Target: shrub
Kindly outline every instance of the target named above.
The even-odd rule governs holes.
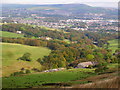
[[[24,72],[22,71],[20,71],[19,74],[24,74]]]
[[[16,60],[18,60],[29,61],[33,60],[30,58],[31,54],[30,53],[26,53],[21,57]]]
[[[42,71],[36,68],[31,69],[36,72],[39,72]]]
[[[37,60],[40,64],[44,64],[44,61],[40,58],[37,59]]]
[[[104,64],[100,64],[98,65],[96,70],[94,71],[99,74],[104,72],[106,72],[104,71],[108,69],[106,63],[102,63]]]
[[[26,74],[31,73],[31,71],[27,69],[26,72]]]

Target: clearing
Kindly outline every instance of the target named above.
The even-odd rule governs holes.
[[[22,34],[18,34],[10,32],[4,31],[0,31],[0,37],[4,37],[15,38],[19,38],[17,37],[23,38],[25,36]]]

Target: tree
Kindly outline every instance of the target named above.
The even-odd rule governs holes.
[[[108,69],[107,64],[108,63],[102,63],[98,65],[97,64],[97,69],[94,71],[99,74],[104,72],[106,72],[104,71]]]
[[[85,57],[90,60],[94,59],[94,55],[90,54],[89,54]]]
[[[30,59],[31,54],[29,53],[25,53],[22,57],[18,58],[18,60],[29,61],[31,61],[31,57]]]
[[[31,73],[30,70],[27,69],[26,72],[26,74]]]
[[[44,60],[43,60],[40,58],[37,59],[37,60],[40,64],[44,64]]]

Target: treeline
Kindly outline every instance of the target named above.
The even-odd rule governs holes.
[[[69,33],[68,31],[68,33],[64,33],[63,30],[59,31],[55,30],[49,30],[45,28],[36,26],[21,24],[16,24],[10,23],[12,24],[3,24],[2,27],[2,31],[6,31],[16,33],[18,31],[22,31],[22,32],[24,35],[24,37],[28,37],[29,38],[33,37],[33,36],[38,38],[39,37],[49,37],[53,39],[57,39],[61,40],[68,39],[71,41],[74,41],[82,39],[80,38],[85,38],[85,35],[84,34],[77,31],[73,31]]]
[[[35,39],[21,38],[11,38],[3,37],[2,40],[2,42],[11,43],[16,43],[25,45],[34,46],[45,46],[46,47],[47,46],[47,42],[45,42],[41,40]]]
[[[45,28],[36,26],[21,24],[14,24],[10,23],[12,24],[3,24],[2,27],[2,31],[6,31],[16,33],[16,31],[22,31],[22,33],[23,33],[25,37],[30,37],[28,38],[35,36],[33,37],[38,37],[36,38],[43,36],[44,37],[45,36],[50,37],[54,39],[62,39],[63,33],[61,32],[49,30]]]
[[[95,42],[97,42],[96,45],[101,47],[105,44],[107,44],[107,42],[109,39],[118,38],[118,36],[114,34],[106,33],[94,32],[84,31],[86,32],[72,30],[70,29],[62,30],[56,31],[58,30],[49,30],[45,28],[36,26],[21,24],[16,24],[10,23],[12,24],[3,24],[2,27],[2,31],[6,31],[16,33],[18,31],[22,31],[22,34],[24,34],[24,37],[30,38],[33,37],[37,37],[35,38],[42,37],[49,37],[53,39],[57,39],[62,40],[67,39],[71,41],[79,41],[83,39],[85,39],[83,40],[89,39]]]

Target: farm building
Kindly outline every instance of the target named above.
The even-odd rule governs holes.
[[[16,31],[17,34],[21,34],[23,32],[21,31]]]
[[[40,38],[46,40],[52,40],[52,38],[48,37],[42,37],[44,36],[38,38]]]
[[[98,64],[97,62],[93,62],[89,61],[90,62],[83,62],[78,64],[77,67],[78,68],[85,68],[90,66],[94,66]]]
[[[57,69],[53,69],[42,71],[45,72],[53,72],[65,70],[65,68],[59,68]]]

